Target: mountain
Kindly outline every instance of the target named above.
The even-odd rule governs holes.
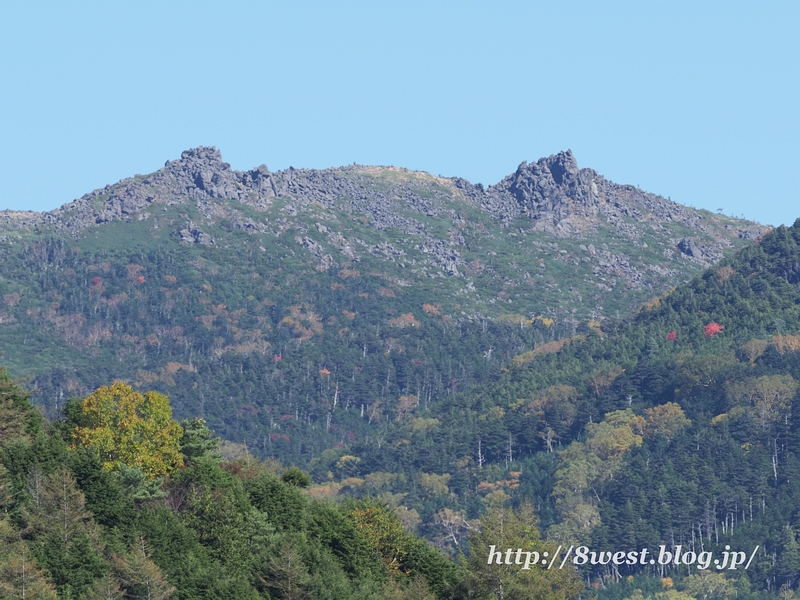
[[[30,372],[36,400],[53,414],[68,400],[118,378],[169,394],[178,417],[202,416],[226,439],[225,452],[252,452],[306,467],[314,478],[308,494],[317,498],[378,497],[406,527],[454,554],[477,538],[478,518],[489,524],[505,506],[532,506],[547,542],[599,551],[641,549],[693,552],[695,566],[585,564],[579,572],[599,598],[678,597],[789,598],[800,579],[800,485],[800,222],[776,230],[684,207],[577,168],[569,151],[527,165],[491,188],[400,169],[354,166],[322,171],[232,171],[213,148],[193,149],[155,174],[124,180],[50,213],[3,213],[0,278],[2,360],[16,377]],[[700,552],[719,557],[730,551],[753,556],[747,570],[698,570]],[[41,457],[51,452],[44,442],[34,442]],[[17,462],[11,454],[2,457],[9,471]]]
[[[570,151],[519,166],[516,172],[492,187],[391,167],[350,166],[322,171],[294,169],[273,173],[264,165],[247,172],[233,171],[214,147],[188,150],[154,174],[124,179],[48,213],[0,212],[0,341],[4,362],[15,376],[32,375],[38,401],[54,411],[70,396],[81,396],[116,378],[169,393],[179,416],[203,415],[220,434],[291,461],[307,461],[325,448],[369,435],[376,421],[396,410],[400,397],[415,397],[427,406],[497,373],[513,357],[631,311],[645,301],[686,280],[767,231],[757,224],[687,208],[636,188],[612,183],[590,169],[579,169]]]
[[[349,166],[337,169],[269,171],[265,164],[249,172],[233,171],[215,148],[201,147],[183,152],[181,159],[148,176],[137,176],[96,191],[49,213],[2,211],[0,218],[2,240],[11,243],[57,235],[89,248],[121,251],[130,236],[209,247],[253,246],[264,252],[295,256],[320,272],[334,272],[358,264],[381,270],[387,282],[407,281],[420,286],[425,279],[445,279],[432,285],[445,305],[462,304],[468,317],[495,316],[508,312],[574,314],[581,318],[629,311],[642,301],[718,261],[725,252],[762,235],[765,229],[753,223],[688,208],[630,186],[613,184],[591,169],[580,169],[570,151],[520,165],[516,172],[488,189],[459,178],[449,179],[392,167]],[[501,290],[513,298],[496,297]]]

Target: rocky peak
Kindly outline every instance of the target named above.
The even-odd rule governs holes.
[[[543,224],[556,224],[573,216],[589,218],[597,214],[598,190],[595,180],[598,176],[592,169],[580,170],[571,149],[530,163],[522,162],[515,172],[488,190],[491,194],[509,195],[518,206],[520,211]]]
[[[172,161],[173,163],[180,162],[184,162],[190,164],[195,162],[210,163],[218,163],[225,168],[230,169],[230,165],[222,161],[221,152],[214,146],[207,147],[205,146],[199,146],[199,147],[186,150],[182,152],[180,161]],[[165,165],[171,164],[169,160]]]
[[[117,220],[143,220],[151,217],[154,205],[196,204],[203,218],[176,233],[184,243],[213,244],[213,240],[202,237],[200,227],[212,226],[222,214],[238,227],[250,231],[269,229],[268,225],[244,218],[228,199],[266,212],[275,197],[286,198],[286,215],[293,216],[305,206],[334,207],[367,217],[375,229],[395,228],[407,235],[425,234],[425,222],[411,213],[433,217],[455,211],[445,203],[447,193],[441,190],[425,191],[426,179],[413,177],[394,183],[390,189],[361,173],[381,172],[381,168],[352,168],[317,170],[292,168],[272,173],[265,164],[248,171],[235,171],[222,158],[220,151],[214,146],[201,146],[183,151],[179,160],[167,161],[163,168],[147,176],[135,176],[97,190],[50,213],[32,213],[28,215],[0,214],[0,226],[10,229],[25,229],[45,225],[76,237],[85,227]],[[699,232],[697,243],[674,239],[671,246],[691,260],[714,261],[719,254],[699,242],[717,231],[701,213],[628,185],[615,184],[589,168],[580,169],[573,153],[569,149],[531,163],[522,162],[516,170],[497,184],[487,188],[458,178],[450,180],[453,192],[470,206],[479,206],[506,229],[516,219],[529,219],[526,233],[545,232],[558,238],[587,237],[599,227],[611,227],[619,238],[637,241],[641,234],[638,224],[645,222],[666,234],[662,224],[676,221]],[[751,239],[761,234],[759,226],[745,231],[730,223],[726,234]],[[452,239],[440,246],[426,244],[426,252],[441,255],[454,244]]]
[[[557,185],[563,185],[565,181],[568,177],[574,178],[578,174],[579,170],[576,159],[569,148],[566,152],[562,151],[557,154],[540,160],[539,163],[543,165],[550,173],[553,179]]]
[[[209,147],[201,146],[183,152],[179,161],[168,161],[165,165],[165,170],[176,179],[181,186],[195,199],[200,199],[204,197],[217,198],[238,198],[239,194],[236,185],[238,173],[232,170],[230,164],[222,161],[221,153],[213,146]]]

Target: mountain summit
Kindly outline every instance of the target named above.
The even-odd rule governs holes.
[[[289,169],[272,174],[265,164],[249,171],[235,171],[224,161],[218,148],[201,146],[183,152],[180,159],[166,162],[164,168],[146,177],[138,176],[95,191],[72,203],[48,213],[1,211],[0,220],[23,228],[61,222],[71,224],[74,233],[89,225],[128,219],[144,212],[152,204],[169,204],[227,199],[258,207],[274,197],[293,197],[341,205],[343,200],[367,213],[380,226],[377,205],[383,199],[381,186],[367,186],[353,181],[359,173],[385,179],[388,173],[395,173],[389,179],[424,180],[448,188],[451,194],[485,210],[490,216],[504,220],[524,218],[529,231],[544,231],[559,237],[568,237],[604,221],[619,229],[622,236],[636,237],[636,233],[624,224],[627,218],[654,224],[677,223],[696,229],[699,234],[713,234],[715,219],[703,211],[697,211],[628,185],[620,185],[609,181],[592,169],[580,169],[570,149],[532,163],[522,162],[514,173],[486,189],[460,178],[446,179],[393,167],[369,167],[357,165],[325,170]],[[723,225],[727,232],[744,239],[754,239],[766,231],[752,223],[729,218]],[[414,212],[430,212],[430,203],[420,202],[418,197],[406,201],[406,208]],[[726,248],[726,243],[718,239],[715,250]]]

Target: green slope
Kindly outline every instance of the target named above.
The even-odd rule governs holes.
[[[428,537],[444,536],[443,510],[457,511],[467,522],[502,497],[515,504],[527,499],[536,504],[546,535],[566,545],[584,545],[598,551],[679,545],[695,548],[721,552],[726,544],[737,551],[760,549],[744,580],[742,570],[725,574],[746,598],[745,590],[796,585],[800,565],[792,558],[800,511],[798,411],[800,384],[800,220],[791,228],[782,227],[647,307],[628,322],[605,322],[601,330],[574,337],[557,353],[551,345],[517,357],[497,381],[449,398],[427,410],[416,410],[393,424],[379,440],[359,441],[341,450],[357,468],[347,473],[350,492],[365,493],[378,473],[403,473],[405,478],[387,479],[383,489],[390,494],[404,494],[402,502],[418,511]],[[313,464],[313,473],[322,480],[327,474],[343,479],[337,454],[327,453]],[[619,566],[619,574],[640,577],[663,576],[657,566]],[[590,568],[588,577],[615,579],[616,571],[600,566]],[[694,570],[666,573],[679,581]],[[689,578],[681,583],[689,589],[698,582]]]

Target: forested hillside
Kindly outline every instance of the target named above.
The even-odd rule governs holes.
[[[754,223],[688,208],[630,186],[612,183],[591,169],[580,169],[570,151],[519,166],[517,171],[492,187],[391,167],[351,166],[329,170],[233,171],[213,147],[189,150],[154,174],[122,180],[48,213],[0,212],[0,356],[14,377],[31,375],[35,401],[46,406],[53,417],[69,397],[86,395],[99,386],[118,379],[169,394],[179,417],[203,416],[222,437],[248,444],[252,451],[302,465],[333,446],[382,437],[387,421],[418,403],[425,408],[474,384],[488,381],[516,355],[596,326],[604,318],[624,317],[640,303],[687,279],[767,231]]]
[[[295,467],[286,469],[275,461],[260,462],[248,454],[225,462],[216,448],[218,442],[201,419],[173,422],[167,397],[154,392],[140,394],[121,382],[102,387],[83,400],[67,404],[63,420],[49,425],[30,404],[26,392],[0,371],[0,598],[71,599],[195,599],[365,599],[424,600],[492,597],[498,575],[481,577],[483,560],[462,558],[458,564],[404,529],[394,512],[379,500],[368,499],[340,504],[312,499],[304,490],[311,482],[308,474]],[[549,573],[533,570],[503,576],[508,597],[576,598],[583,587],[573,570]],[[484,532],[494,531],[492,519],[505,521],[507,530],[495,539],[544,551],[553,547],[541,541],[529,517],[524,524],[511,512],[495,506]],[[476,534],[476,549],[486,541]]]
[[[501,499],[516,505],[528,500],[534,504],[548,539],[603,550],[681,545],[685,548],[752,550],[761,547],[748,571],[728,572],[724,589],[743,597],[754,591],[794,590],[800,582],[800,565],[796,535],[800,522],[798,391],[800,387],[800,220],[791,228],[781,227],[701,276],[646,305],[630,322],[605,321],[601,326],[514,357],[497,381],[445,399],[439,404],[396,413],[384,435],[326,452],[311,464],[315,479],[332,481],[317,487],[320,494],[381,492],[415,511],[422,531],[445,547],[456,547],[486,506]],[[622,598],[635,590],[624,578],[668,575],[678,581],[696,571],[665,572],[654,565],[628,567],[595,566],[591,578],[607,588],[604,597]]]

